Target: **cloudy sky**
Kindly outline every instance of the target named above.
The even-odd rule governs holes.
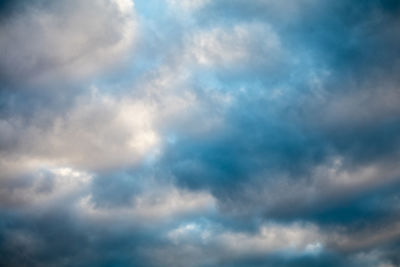
[[[80,266],[123,267],[270,267],[283,266],[400,267],[400,1],[393,0],[0,0],[0,265],[14,267]]]

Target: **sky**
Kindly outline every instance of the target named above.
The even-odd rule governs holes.
[[[281,266],[400,267],[400,2],[396,0],[190,0],[0,0],[0,265],[11,267],[98,267],[277,267]]]

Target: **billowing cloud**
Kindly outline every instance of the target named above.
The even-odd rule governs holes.
[[[215,205],[215,201],[211,195],[206,193],[198,192],[183,191],[167,185],[165,185],[154,190],[137,195],[131,199],[131,206],[125,207],[111,207],[109,208],[97,206],[91,195],[82,198],[78,204],[78,208],[82,216],[86,216],[93,220],[102,220],[111,221],[116,219],[125,220],[128,222],[141,224],[156,221],[171,220],[181,215],[189,214],[193,213],[212,212]]]
[[[83,3],[76,1],[62,1],[51,3],[47,1],[34,1],[29,5],[23,7],[11,16],[4,18],[0,27],[1,38],[0,42],[1,56],[1,63],[0,68],[3,79],[18,83],[52,81],[56,83],[56,79],[65,78],[79,78],[105,68],[121,59],[126,51],[131,48],[137,37],[137,22],[133,2],[126,0],[95,0]]]
[[[279,1],[269,0],[239,1],[109,0],[73,1],[22,0],[0,2],[0,266],[231,266],[347,266],[388,267],[399,266],[400,211],[398,204],[400,197],[400,153],[399,42],[399,3],[391,0],[340,1]]]
[[[211,66],[215,65],[228,67],[251,63],[255,65],[265,63],[273,65],[273,63],[279,60],[283,53],[278,35],[273,31],[269,25],[253,23],[236,25],[232,28],[214,28],[208,31],[200,32],[193,35],[192,39],[188,41],[188,46],[187,50],[191,53],[194,59],[199,65]]]

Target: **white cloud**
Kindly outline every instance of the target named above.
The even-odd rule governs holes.
[[[217,242],[225,249],[237,255],[262,254],[266,253],[281,252],[308,253],[309,251],[322,246],[323,238],[317,227],[311,224],[301,225],[303,224],[282,225],[278,224],[265,224],[259,230],[259,232],[253,235],[244,233],[226,232],[217,236]]]
[[[294,223],[286,225],[271,222],[267,222],[259,226],[258,231],[254,232],[236,231],[227,229],[221,225],[208,221],[200,220],[181,224],[166,233],[166,237],[173,245],[167,246],[163,248],[151,250],[147,253],[157,265],[174,266],[197,266],[206,263],[213,266],[224,262],[228,263],[254,256],[263,256],[275,254],[288,255],[314,255],[323,251],[326,239],[324,235],[317,226],[309,223]]]
[[[188,12],[192,12],[195,11],[211,2],[211,0],[167,0],[167,3],[174,8],[180,8],[180,9]]]
[[[163,221],[171,219],[176,219],[176,216],[188,214],[213,212],[215,208],[215,200],[208,192],[192,192],[177,188],[171,185],[158,185],[131,199],[131,205],[127,207],[117,207],[109,208],[96,206],[92,199],[91,194],[80,200],[77,208],[82,217],[86,217],[90,219],[107,221],[112,220],[119,220],[126,221],[137,224],[146,224],[152,222]]]
[[[184,244],[188,242],[194,242],[199,240],[206,244],[215,246],[229,254],[239,257],[251,254],[260,254],[281,252],[306,253],[315,252],[321,250],[323,246],[324,238],[317,227],[312,224],[306,224],[296,223],[289,225],[284,225],[273,223],[268,223],[261,225],[259,229],[256,233],[236,232],[227,230],[212,224],[204,224],[192,222],[178,226],[167,233],[168,238],[176,244]]]
[[[88,188],[91,183],[93,176],[89,173],[80,171],[67,167],[59,167],[43,166],[41,169],[31,172],[27,177],[23,177],[13,183],[8,180],[8,184],[3,184],[0,190],[0,197],[2,205],[15,206],[13,205],[26,206],[31,208],[36,207],[44,208],[46,206],[57,205],[57,202],[64,201],[68,198],[74,199],[84,193]]]
[[[0,25],[0,67],[3,77],[16,82],[34,82],[55,81],[59,78],[80,78],[106,68],[120,60],[123,56],[134,43],[137,35],[137,22],[133,7],[133,3],[129,0],[100,0],[80,1],[75,0],[71,1],[57,1],[45,7],[37,7],[33,4],[29,7],[9,18]]]
[[[255,65],[259,64],[272,65],[276,64],[281,58],[283,52],[279,36],[273,30],[269,25],[258,23],[241,23],[230,28],[224,27],[218,27],[207,30],[202,30],[194,33],[186,39],[187,44],[186,49],[189,56],[193,57],[198,64],[207,66],[240,67],[240,64],[250,64]]]
[[[44,164],[75,166],[88,170],[97,170],[117,166],[133,164],[139,161],[160,144],[160,137],[155,127],[155,121],[158,113],[157,106],[143,99],[120,99],[96,93],[90,96],[80,96],[74,106],[64,114],[55,115],[44,112],[39,114],[33,119],[31,124],[24,124],[20,118],[11,118],[2,123],[9,126],[3,131],[13,132],[16,138],[14,146],[0,155],[4,164],[12,164],[11,158],[17,157],[20,166],[40,166]],[[41,124],[41,116],[50,116],[48,125]]]
[[[382,227],[378,224],[373,224],[366,227],[357,231],[347,232],[339,228],[335,230],[337,231],[332,231],[328,234],[326,234],[326,238],[328,245],[339,251],[360,251],[369,249],[375,247],[379,244],[389,243],[397,238],[400,234],[400,222],[395,220],[391,221],[386,221]]]
[[[233,262],[255,256],[277,255],[285,256],[317,255],[326,251],[346,251],[351,252],[364,250],[395,239],[399,232],[399,223],[390,223],[379,229],[374,228],[373,232],[369,227],[363,230],[348,232],[344,228],[336,227],[321,228],[316,224],[304,222],[296,222],[289,224],[283,224],[272,222],[266,222],[260,225],[256,232],[251,232],[230,230],[221,225],[210,222],[205,222],[200,220],[181,224],[166,233],[166,237],[173,245],[160,249],[152,250],[152,259],[158,263],[165,262],[167,266],[197,266],[206,259],[211,265],[222,261],[227,262]],[[373,266],[388,264],[381,261],[381,254],[373,251],[369,253],[360,252],[352,259],[359,265],[377,263]]]
[[[116,4],[118,6],[119,10],[122,14],[131,15],[132,15],[134,5],[133,0],[111,0],[111,2]]]

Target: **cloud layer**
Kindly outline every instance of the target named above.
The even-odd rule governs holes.
[[[105,0],[75,1],[0,1],[0,265],[9,266],[350,266],[385,267],[400,266],[400,209],[400,95],[399,86],[400,4],[393,0],[337,1],[282,1],[266,0],[244,1]]]

